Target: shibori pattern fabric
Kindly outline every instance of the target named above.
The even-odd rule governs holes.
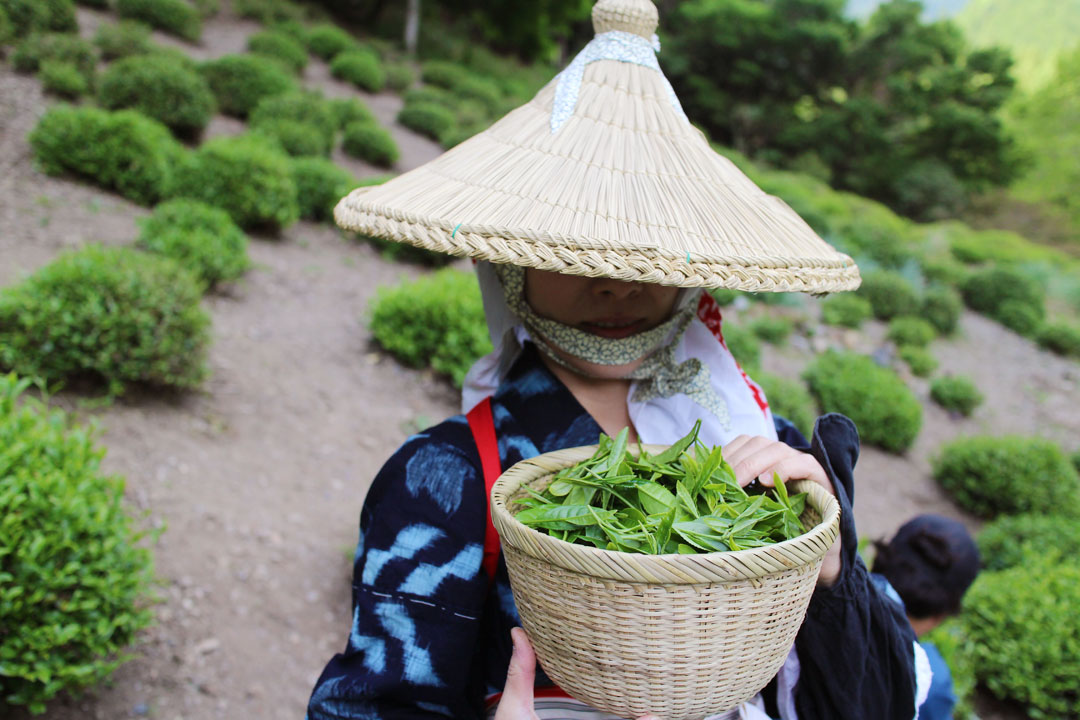
[[[464,416],[457,416],[410,438],[386,463],[375,478],[361,513],[361,536],[354,562],[352,623],[345,648],[328,663],[313,690],[308,709],[308,720],[395,720],[443,717],[472,720],[485,717],[484,697],[503,689],[511,651],[510,629],[520,623],[502,560],[491,585],[480,569],[487,509],[480,459]],[[849,500],[857,439],[852,428],[848,434],[818,435],[810,447],[838,487],[844,535],[844,570],[835,588],[815,593],[796,642],[801,668],[795,698],[800,720],[873,718],[910,720],[914,697],[910,628],[901,614],[893,618],[894,603],[876,593],[858,556]],[[570,393],[543,365],[533,344],[525,348],[491,402],[502,467],[545,452],[595,443],[601,430]],[[779,439],[804,449],[807,442],[788,421],[775,418]],[[537,685],[547,684],[541,672]]]
[[[600,0],[592,13],[597,36],[560,76],[541,89],[532,100],[433,161],[378,186],[356,189],[337,205],[334,219],[345,229],[446,253],[578,275],[642,281],[682,287],[726,287],[752,291],[799,291],[819,293],[855,289],[861,280],[852,259],[829,246],[784,202],[762,191],[726,158],[713,151],[705,136],[686,119],[661,70],[651,40],[657,26],[657,10],[650,0]]]

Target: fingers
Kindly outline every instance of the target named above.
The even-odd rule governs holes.
[[[496,720],[524,720],[536,717],[533,705],[536,660],[535,654],[526,634],[522,628],[516,627],[511,630],[513,645],[513,651],[508,669],[506,682],[496,715]]]
[[[732,466],[738,483],[743,487],[758,478],[763,485],[770,487],[774,485],[773,476],[774,471],[785,482],[790,480],[807,479],[813,480],[832,492],[831,484],[823,469],[813,456],[800,452],[781,442],[762,437],[739,436],[724,448],[724,458]]]

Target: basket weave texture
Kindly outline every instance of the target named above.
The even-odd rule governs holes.
[[[569,544],[519,523],[509,511],[526,486],[540,492],[557,471],[592,456],[596,446],[551,452],[517,463],[500,477],[492,490],[491,509],[494,524],[499,533],[517,608],[545,673],[568,694],[596,708],[630,719],[650,712],[666,720],[695,720],[732,709],[761,691],[783,664],[805,615],[823,557],[838,535],[840,506],[824,488],[808,480],[791,484],[790,492],[808,492],[807,507],[802,519],[810,531],[794,540],[750,550],[692,555],[638,555]],[[651,452],[661,452],[663,447],[644,446]]]

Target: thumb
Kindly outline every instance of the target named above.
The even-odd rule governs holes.
[[[519,627],[514,627],[511,632],[513,644],[513,653],[509,664],[506,683],[502,699],[500,703],[500,709],[505,706],[530,713],[524,717],[530,717],[533,710],[533,698],[535,675],[535,655],[525,631]]]

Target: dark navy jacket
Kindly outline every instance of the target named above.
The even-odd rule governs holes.
[[[440,716],[467,719],[483,717],[485,696],[502,690],[511,653],[510,628],[520,624],[502,558],[493,585],[481,571],[487,504],[479,456],[464,416],[456,416],[408,439],[377,474],[363,506],[354,569],[352,625],[345,650],[330,661],[315,686],[308,709],[308,720],[386,720]],[[816,590],[796,642],[802,670],[795,698],[800,720],[860,718],[879,720],[913,719],[915,685],[912,652],[913,635],[904,615],[876,589],[856,552],[857,537],[852,518],[853,471],[859,440],[849,419],[830,414],[817,421],[812,445],[786,419],[775,419],[780,440],[814,455],[830,475],[842,508],[843,572],[834,588]],[[602,429],[540,361],[535,348],[529,345],[491,401],[502,467],[542,453],[596,443]],[[538,672],[538,685],[549,683]]]

